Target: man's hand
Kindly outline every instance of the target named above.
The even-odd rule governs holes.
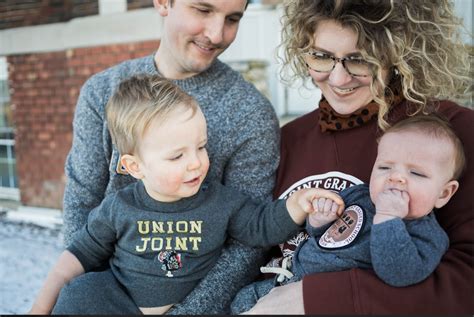
[[[276,287],[271,290],[270,293],[260,299],[252,309],[242,314],[250,314],[262,315],[267,314],[280,314],[303,315],[304,311],[302,281],[297,281],[299,282],[290,283],[283,286]]]

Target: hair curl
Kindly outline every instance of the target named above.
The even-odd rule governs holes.
[[[374,96],[374,100],[380,105],[378,124],[383,130],[389,126],[386,117],[394,94],[401,94],[414,106],[413,114],[429,112],[428,105],[439,99],[472,99],[472,71],[470,61],[469,47],[463,43],[461,36],[464,29],[461,19],[454,14],[452,3],[448,0],[286,0],[284,4],[282,39],[281,47],[283,55],[279,56],[284,66],[281,73],[283,80],[288,83],[293,81],[295,77],[307,79],[307,68],[300,55],[313,47],[315,31],[319,22],[330,19],[355,31],[358,36],[357,47],[364,58],[373,65],[373,78],[370,88]],[[390,77],[387,84],[381,79],[382,69],[389,70]]]

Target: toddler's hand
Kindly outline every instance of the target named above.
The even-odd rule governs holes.
[[[317,223],[317,226],[323,225],[322,222],[327,223],[333,220],[338,216],[341,215],[344,209],[344,203],[342,199],[338,194],[331,191],[317,188],[310,188],[308,189],[301,189],[292,194],[287,200],[287,207],[292,218],[295,222],[299,224],[303,223],[307,216],[307,214],[310,214],[310,222],[314,227],[313,223]]]

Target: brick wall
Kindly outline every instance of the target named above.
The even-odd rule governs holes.
[[[9,65],[9,84],[12,89],[11,97],[15,127],[16,127],[15,146],[20,193],[22,205],[35,206],[61,209],[65,183],[64,170],[64,163],[72,141],[72,122],[75,106],[80,89],[85,80],[93,74],[121,61],[150,54],[158,48],[158,41],[147,41],[145,42],[73,49],[67,51],[9,56],[7,58]]]
[[[68,21],[74,18],[98,14],[98,0],[2,0],[0,3],[0,30],[18,27],[38,25],[51,23],[64,22]]]
[[[132,10],[144,8],[153,7],[153,0],[127,0],[127,10]]]

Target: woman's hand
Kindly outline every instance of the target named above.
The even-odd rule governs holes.
[[[242,314],[254,314],[258,315],[269,314],[291,314],[295,315],[300,314],[304,314],[303,294],[302,285],[302,281],[296,282],[273,288],[270,293],[260,299],[252,309]]]

